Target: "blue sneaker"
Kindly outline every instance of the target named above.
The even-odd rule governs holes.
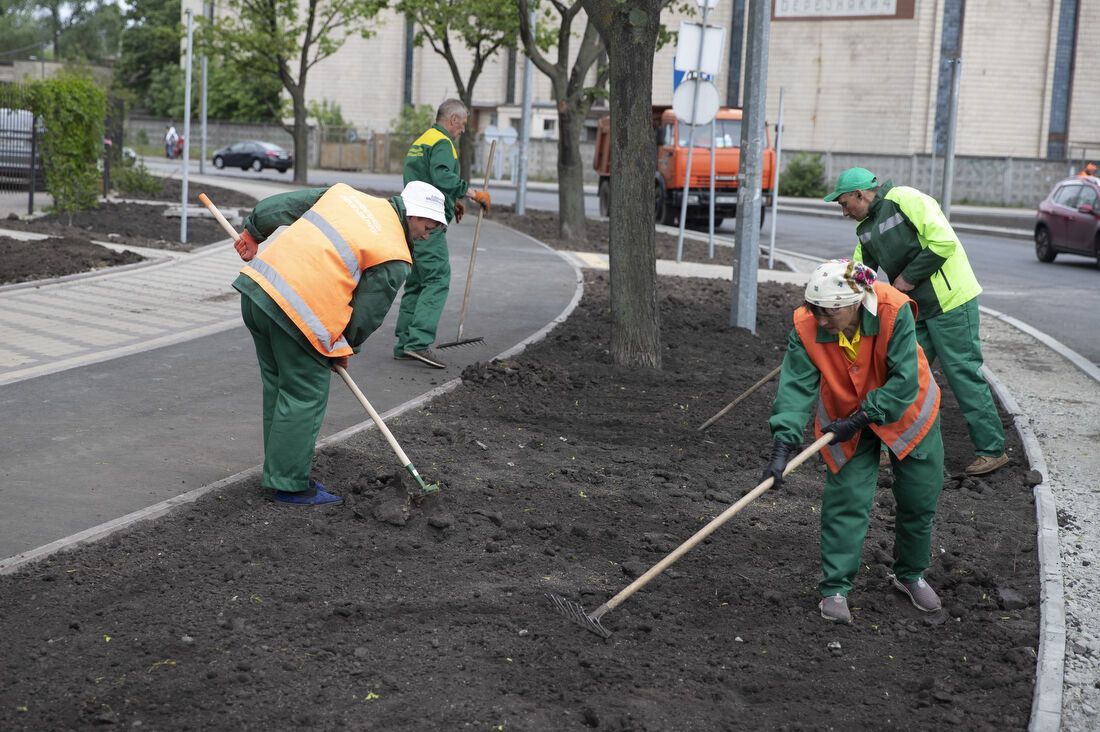
[[[275,491],[275,501],[289,504],[302,505],[314,505],[339,504],[343,502],[342,498],[327,492],[322,484],[311,480],[309,489],[301,492]]]

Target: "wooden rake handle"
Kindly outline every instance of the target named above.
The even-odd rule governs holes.
[[[379,415],[355,383],[346,369],[340,366],[334,366],[335,370],[362,405],[385,438],[401,462],[402,466],[410,465],[409,459]]]
[[[685,542],[599,608],[592,615],[597,618],[618,606],[636,592],[706,538],[755,499],[772,487],[774,479],[769,477],[711,521]],[[833,440],[833,433],[827,433],[792,459],[784,470],[784,477]]]
[[[697,428],[697,431],[703,431],[731,410],[735,406],[760,388],[774,378],[780,373],[782,366],[780,365],[759,380],[751,386],[744,392],[721,410]]]
[[[205,193],[200,193],[198,197],[199,201],[208,209],[225,231],[235,241],[240,238],[240,235],[221,213]]]
[[[469,298],[471,287],[482,220],[484,213],[484,208],[479,205],[479,210],[475,230],[462,303],[461,307],[456,340],[462,340],[464,320],[467,314]],[[491,170],[497,145],[497,140],[492,140],[487,160],[483,191],[488,191]]]

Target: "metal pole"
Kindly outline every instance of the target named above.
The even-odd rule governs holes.
[[[518,165],[518,174],[515,212],[519,215],[525,214],[528,171],[528,163],[533,91],[533,63],[530,57],[526,57],[524,72],[524,84],[522,104],[520,145]],[[536,11],[530,11],[529,18],[532,36],[535,32],[537,15]]]
[[[715,245],[714,241],[715,219],[715,148],[717,135],[716,134],[716,119],[711,121],[710,158],[709,191],[709,223],[708,250],[709,258],[713,259]]]
[[[784,108],[784,87],[779,88],[779,104],[778,119],[776,127],[775,186],[772,192],[771,211],[772,215],[769,239],[768,270],[774,269],[774,256],[777,222],[777,214],[781,164],[782,139]]]
[[[208,59],[204,54],[201,59],[200,126],[201,124],[200,143],[199,173],[204,174],[204,165],[207,154],[207,89]]]
[[[28,215],[33,215],[34,211],[34,194],[37,184],[37,133],[38,117],[32,113],[31,121],[30,181],[28,203]]]
[[[694,146],[695,119],[698,111],[698,102],[699,88],[701,81],[699,77],[702,64],[706,33],[707,22],[710,8],[710,3],[704,0],[701,35],[697,61],[694,74],[696,85],[694,90],[691,114],[692,120],[689,130],[687,143],[688,151],[683,190],[681,194],[681,206],[676,261],[680,262],[682,258],[683,243],[686,221],[687,201],[690,190],[691,171]]]
[[[747,62],[739,173],[736,236],[736,255],[733,264],[730,324],[756,333],[757,276],[759,251],[761,188],[764,148],[764,124],[768,59],[770,0],[750,0],[749,9]]]
[[[186,48],[184,119],[184,144],[181,164],[182,168],[181,177],[181,213],[180,236],[181,245],[187,243],[188,178],[189,172],[189,156],[191,108],[192,60],[193,20],[192,12],[189,8],[186,12],[187,25]]]
[[[961,82],[961,58],[951,60],[952,68],[952,88],[949,111],[947,137],[944,156],[944,171],[942,199],[941,207],[946,218],[950,221],[954,168],[954,156],[959,95]]]

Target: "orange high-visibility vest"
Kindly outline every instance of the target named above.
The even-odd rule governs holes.
[[[818,407],[815,419],[815,434],[819,438],[823,435],[822,427],[859,409],[863,398],[872,390],[882,386],[888,378],[887,349],[900,308],[915,304],[905,294],[884,283],[875,283],[874,288],[878,298],[879,333],[875,335],[861,334],[859,355],[854,362],[849,362],[835,342],[817,343],[817,322],[812,313],[804,306],[797,309],[794,318],[796,331],[811,360],[821,373]],[[883,425],[873,424],[869,426],[899,459],[906,457],[931,429],[937,417],[940,403],[940,391],[931,373],[925,354],[918,344],[917,348],[919,389],[915,399],[898,421]],[[841,444],[829,444],[822,454],[830,469],[836,474],[855,452],[860,438],[857,434],[853,439]]]
[[[401,221],[387,200],[366,195],[345,184],[337,184],[332,187],[301,217],[240,271],[262,287],[321,354],[327,357],[349,356],[354,352],[342,334],[352,315],[351,299],[364,270],[388,261],[412,262]]]

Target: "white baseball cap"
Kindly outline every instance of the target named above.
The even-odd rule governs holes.
[[[444,195],[435,187],[427,183],[419,181],[411,181],[406,185],[401,194],[408,215],[432,219],[446,226],[445,203]]]

